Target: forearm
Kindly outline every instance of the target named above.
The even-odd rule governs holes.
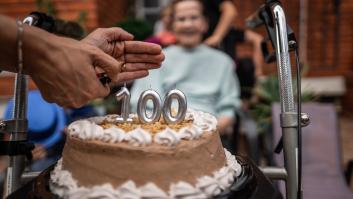
[[[232,26],[236,17],[237,13],[236,9],[234,5],[231,1],[225,1],[221,4],[220,8],[221,12],[222,13],[219,21],[216,27],[212,36],[215,36],[220,38],[220,40],[222,40]]]
[[[13,72],[16,72],[17,67],[18,63],[17,47],[18,31],[18,27],[15,20],[4,16],[0,15],[0,69]],[[30,67],[38,64],[43,61],[47,53],[47,50],[43,50],[49,42],[50,38],[50,34],[44,31],[24,24],[23,27],[24,29],[22,39],[23,44],[22,48],[23,54],[23,67],[25,73],[29,72]]]
[[[219,117],[218,120],[218,130],[220,133],[221,134],[226,134],[231,133],[233,124],[234,122],[232,118],[228,117]]]
[[[1,70],[14,71],[15,71],[16,58],[17,56],[16,49],[16,45],[17,29],[15,20],[13,20],[7,17],[0,15],[0,30],[1,28],[0,35],[0,66]]]
[[[255,69],[255,74],[258,78],[258,76],[262,76],[263,74],[263,67],[264,59],[262,53],[261,46],[262,45],[258,44],[254,46],[253,63],[254,61]]]
[[[256,76],[260,76],[263,75],[263,66],[264,60],[261,48],[261,43],[263,39],[263,37],[259,34],[250,30],[246,30],[245,33],[245,41],[252,44],[253,48],[253,56],[252,56],[255,67],[255,74]]]

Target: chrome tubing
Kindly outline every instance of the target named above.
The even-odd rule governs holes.
[[[25,155],[18,155],[14,156],[9,156],[9,166],[7,167],[4,182],[4,186],[3,197],[6,197],[18,189],[21,185],[20,180],[21,182],[21,177],[24,170],[25,164]],[[26,119],[27,101],[28,80],[25,74],[19,73],[16,76],[15,83],[14,106],[13,115],[13,119],[18,120],[22,119]],[[10,136],[9,141],[22,141],[27,139],[27,132],[10,132]],[[22,129],[23,127],[16,126],[17,129]]]
[[[276,45],[275,49],[276,53],[279,82],[279,86],[281,107],[281,123],[283,139],[284,165],[287,172],[286,185],[286,199],[297,199],[298,195],[298,136],[297,131],[298,125],[294,116],[292,115],[297,115],[294,100],[290,59],[288,43],[287,29],[287,25],[284,11],[282,7],[279,3],[276,3],[271,6],[271,10],[275,27]]]
[[[18,155],[16,156],[9,156],[9,166],[7,167],[4,181],[4,185],[3,198],[7,198],[10,194],[17,190],[21,185],[21,178],[24,171],[25,165],[25,155]],[[16,74],[15,83],[14,103],[13,112],[13,120],[20,120],[27,119],[27,107],[28,85],[28,79],[27,75],[23,74],[22,70]],[[16,130],[16,132],[10,132],[9,141],[22,141],[27,140],[27,134],[28,128],[26,127],[19,126],[18,127],[19,123],[15,123],[18,125],[14,129],[26,129],[25,132],[20,132]],[[23,22],[31,26],[36,19],[30,16],[23,20]]]
[[[287,172],[284,168],[278,167],[260,167],[260,170],[269,178],[275,180],[286,180],[287,178]]]

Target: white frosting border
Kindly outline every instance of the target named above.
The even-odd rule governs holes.
[[[136,187],[135,183],[131,180],[126,182],[119,187],[115,188],[110,184],[106,183],[106,184],[94,186],[90,188],[81,186],[78,186],[77,181],[72,176],[70,172],[62,169],[62,159],[60,159],[51,174],[49,183],[51,191],[60,197],[65,199],[86,198],[100,198],[111,199],[115,198],[142,199],[169,199],[173,198],[182,199],[193,198],[204,199],[211,198],[221,193],[225,189],[229,188],[232,184],[235,178],[239,176],[242,170],[241,166],[237,161],[234,155],[225,149],[224,149],[226,157],[226,165],[213,173],[213,176],[203,176],[197,179],[196,187],[186,182],[180,181],[175,184],[171,184],[168,194],[159,188],[153,183],[148,183],[140,187]]]
[[[103,129],[99,124],[104,120],[108,120],[114,121],[114,115],[108,115],[104,117],[95,117],[76,121],[69,125],[68,130],[68,135],[84,140],[99,140],[106,143],[126,142],[132,145],[137,146],[145,146],[150,144],[154,142],[155,143],[163,145],[172,146],[176,145],[182,140],[191,140],[200,138],[203,133],[215,131],[217,128],[217,119],[211,114],[200,111],[188,110],[185,119],[188,120],[193,120],[193,124],[189,127],[185,127],[181,129],[177,132],[173,130],[168,128],[162,131],[157,133],[154,138],[147,132],[141,128],[137,128],[131,131],[126,132],[122,129],[116,127],[112,127],[107,129]],[[138,117],[135,115],[131,115],[131,117]]]

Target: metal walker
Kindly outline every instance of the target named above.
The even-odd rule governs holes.
[[[301,183],[301,127],[307,126],[310,122],[308,114],[302,113],[298,113],[301,111],[300,92],[300,72],[297,73],[298,79],[298,104],[296,108],[295,104],[291,70],[290,56],[289,51],[294,49],[297,53],[297,45],[296,40],[292,31],[286,22],[285,13],[279,0],[266,0],[266,3],[260,7],[252,21],[257,26],[265,23],[265,25],[275,51],[275,53],[265,58],[268,61],[276,59],[278,75],[281,110],[280,119],[282,131],[282,140],[284,159],[284,168],[280,167],[268,167],[262,168],[263,173],[272,179],[278,179],[286,181],[286,199],[293,199],[302,198]],[[299,65],[299,59],[297,55],[298,71],[300,71]]]

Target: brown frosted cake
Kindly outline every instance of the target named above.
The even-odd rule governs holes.
[[[185,120],[179,124],[173,125],[167,125],[162,121],[152,124],[140,124],[136,116],[131,116],[134,118],[132,123],[116,123],[115,116],[98,117],[77,121],[69,125],[67,139],[62,158],[58,163],[51,175],[50,189],[61,198],[124,198],[135,199],[170,198],[211,198],[229,187],[240,173],[241,169],[234,156],[223,148],[216,128],[217,124],[216,118],[209,114],[197,111],[188,111]]]

